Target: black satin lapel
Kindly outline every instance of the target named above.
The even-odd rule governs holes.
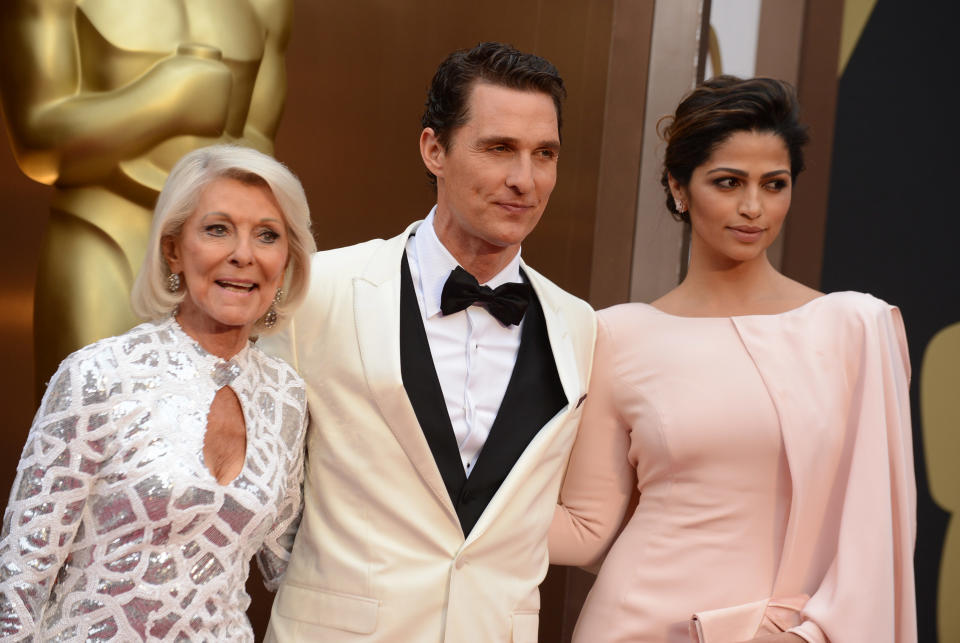
[[[468,534],[529,443],[544,425],[569,403],[563,390],[550,344],[541,304],[534,293],[526,313],[516,362],[509,383],[495,419],[477,462],[463,489],[460,498],[453,500],[464,532]]]
[[[452,501],[455,506],[466,478],[458,447],[430,350],[406,255],[404,252],[401,264],[400,332],[400,347],[401,369],[403,384]]]

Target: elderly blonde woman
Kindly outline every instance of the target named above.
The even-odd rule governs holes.
[[[302,455],[306,415],[304,384],[287,364],[260,351],[250,338],[278,329],[307,290],[309,254],[314,250],[306,198],[298,179],[276,160],[248,148],[220,145],[192,151],[173,168],[157,203],[148,253],[132,293],[133,310],[149,321],[120,336],[101,340],[70,355],[52,378],[29,433],[4,519],[0,553],[0,636],[37,640],[78,641],[184,640],[253,641],[253,633],[244,613],[250,600],[244,589],[251,559],[255,554],[269,588],[275,587],[284,573],[301,506]]]

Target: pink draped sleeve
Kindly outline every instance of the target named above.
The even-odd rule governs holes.
[[[778,333],[778,347],[766,342],[761,326],[753,327],[749,318],[737,322],[742,337],[764,377],[780,415],[793,486],[792,501],[783,556],[772,598],[807,593],[811,596],[801,612],[802,622],[788,630],[813,643],[841,643],[864,641],[875,643],[914,643],[917,639],[914,590],[913,551],[916,533],[916,501],[909,403],[909,358],[900,310],[865,294],[847,293],[834,296],[839,305],[827,307],[814,321],[796,316],[794,330],[787,321],[786,337],[797,340],[786,361],[782,345],[784,335]]]
[[[844,478],[837,481],[844,486],[840,523],[836,535],[837,551],[823,580],[803,611],[808,620],[791,630],[810,641],[857,641],[911,643],[917,640],[914,591],[913,551],[916,534],[916,499],[909,404],[909,359],[902,320],[898,309],[886,306],[864,322],[865,340],[859,366],[859,376],[854,382],[847,427],[854,441]]]

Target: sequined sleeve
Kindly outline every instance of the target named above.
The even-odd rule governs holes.
[[[75,354],[62,363],[52,380],[30,429],[4,516],[0,547],[0,635],[15,640],[32,640],[58,573],[68,557],[75,558],[82,552],[70,552],[76,538],[83,539],[81,517],[89,500],[91,487],[102,464],[111,457],[113,417],[103,404],[113,391],[103,377],[103,365]]]
[[[308,420],[305,390],[301,379],[288,368],[290,379],[297,383],[289,389],[288,403],[284,405],[284,415],[282,419],[281,438],[292,452],[291,467],[287,472],[283,500],[276,519],[266,535],[262,546],[256,556],[265,587],[270,591],[276,591],[285,573],[303,510],[304,442]]]

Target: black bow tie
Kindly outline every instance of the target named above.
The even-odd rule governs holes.
[[[445,283],[441,296],[441,312],[445,315],[456,313],[474,304],[479,304],[504,325],[519,325],[529,304],[531,293],[531,289],[528,283],[505,283],[492,290],[487,286],[481,286],[475,278],[463,268],[458,266],[450,274]]]

